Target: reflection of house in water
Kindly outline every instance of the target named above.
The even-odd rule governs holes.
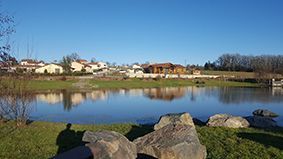
[[[99,100],[103,100],[107,99],[108,95],[108,91],[104,90],[95,90],[97,91],[88,92],[86,95],[88,100],[89,99],[90,99],[94,101]]]
[[[161,100],[172,101],[174,99],[180,98],[184,96],[186,92],[187,89],[185,88],[175,88],[171,87],[173,88],[154,88],[144,89],[144,95],[150,98],[151,99],[157,99]]]
[[[42,94],[37,94],[36,97],[37,101],[40,101],[45,102],[49,104],[55,104],[59,103],[63,101],[63,94],[61,93],[46,93]]]
[[[273,96],[277,96],[281,95],[282,97],[283,93],[283,88],[281,87],[272,87],[272,94]]]
[[[71,101],[72,105],[77,105],[81,104],[85,99],[86,101],[86,93],[71,93]]]
[[[130,89],[125,92],[125,93],[130,96],[142,96],[143,94],[143,89]]]

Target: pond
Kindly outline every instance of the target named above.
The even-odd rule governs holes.
[[[171,87],[169,88],[157,88],[135,89],[103,90],[73,92],[68,90],[43,92],[34,94],[34,106],[30,116],[32,120],[59,122],[66,122],[84,124],[98,124],[121,123],[127,123],[129,122],[141,124],[147,124],[156,122],[160,116],[169,113],[189,112],[194,117],[206,121],[208,117],[218,113],[228,113],[233,115],[246,116],[251,115],[254,110],[259,108],[264,109],[268,109],[280,115],[276,120],[281,125],[283,125],[283,88],[247,88],[225,87]]]

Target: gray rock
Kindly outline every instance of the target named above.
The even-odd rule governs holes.
[[[202,159],[206,158],[206,150],[205,146],[201,145],[198,138],[196,130],[194,126],[187,125],[173,124],[169,124],[169,125],[148,134],[133,141],[137,146],[138,153],[153,157],[160,159]]]
[[[255,116],[270,117],[274,118],[272,117],[278,117],[278,114],[275,113],[265,109],[258,109],[254,111],[253,114]]]
[[[162,128],[167,125],[172,124],[177,124],[193,126],[194,128],[194,124],[192,118],[189,113],[171,113],[173,114],[168,114],[161,116],[158,123],[154,125],[154,130],[158,130]]]
[[[269,128],[276,127],[278,126],[275,120],[271,119],[273,118],[258,116],[248,116],[250,117],[246,117],[247,121],[249,122],[250,126],[260,128]]]
[[[218,126],[222,127],[237,128],[244,128],[249,127],[249,122],[245,119],[242,117],[229,115],[227,114],[217,114],[209,118],[208,123],[207,121],[207,126],[214,127],[218,127]]]
[[[120,158],[127,159],[135,159],[137,158],[137,154],[136,145],[128,140],[126,137],[116,132],[112,131],[102,131],[96,132],[86,131],[83,136],[82,140],[85,142],[89,142],[89,143],[85,145],[87,146],[91,149],[93,156],[94,159],[122,159]]]

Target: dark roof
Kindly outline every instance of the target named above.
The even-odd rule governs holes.
[[[184,68],[186,68],[184,66],[179,64],[175,64],[175,67]]]
[[[23,68],[32,68],[39,67],[41,66],[33,65],[17,65],[14,67]]]
[[[152,64],[149,66],[158,67],[168,67],[175,66],[171,63],[158,63],[156,64]]]
[[[44,63],[44,61],[40,60],[42,61],[38,61],[33,59],[22,59],[21,62],[26,62],[34,64]]]
[[[91,62],[86,64],[90,65],[97,65],[99,63],[97,62]]]
[[[88,62],[88,61],[83,59],[79,59],[77,60],[75,61],[80,63],[83,62]]]

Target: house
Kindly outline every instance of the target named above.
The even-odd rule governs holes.
[[[175,64],[175,70],[174,68],[175,73],[179,74],[183,74],[187,73],[186,69],[187,68],[179,64]]]
[[[89,65],[88,65],[86,60],[79,60],[72,62],[71,65],[72,72],[81,72],[86,71],[84,72],[89,73],[93,72],[92,69],[93,68]]]
[[[35,72],[36,69],[40,67],[42,67],[46,64],[42,61],[39,61],[31,59],[22,59],[19,64],[19,65],[14,66],[13,69],[16,70],[24,72]]]
[[[9,69],[8,64],[4,63],[6,62],[1,62],[0,60],[0,72],[7,72]]]
[[[185,74],[186,72],[186,68],[184,66],[180,65],[179,64],[175,65],[171,63],[160,63],[158,64],[153,64],[149,65],[146,69],[145,67],[145,71],[147,71],[147,73],[162,74]]]
[[[64,72],[63,67],[61,65],[53,63],[49,64],[48,64],[42,67],[40,67],[36,69],[35,68],[35,73],[43,73],[41,74],[45,73],[56,74],[60,74]]]
[[[201,75],[201,70],[197,69],[193,69],[192,72],[193,75]]]
[[[88,61],[83,59],[80,59],[76,61],[82,64],[87,64],[88,62]]]
[[[132,66],[132,67],[128,69],[127,70],[128,73],[132,73],[141,74],[143,73],[143,68],[140,66],[135,64],[133,65]]]
[[[23,59],[20,61],[20,65],[23,66],[44,66],[45,65],[43,61],[39,61],[31,59]]]
[[[73,61],[75,62],[71,62],[71,66],[72,72],[81,72],[85,67],[85,65],[84,64],[77,61]]]
[[[86,73],[92,73],[93,71],[91,66],[86,64],[85,64],[84,68]]]
[[[96,72],[97,71],[106,71],[108,68],[107,64],[103,62],[93,62],[86,64],[89,65],[91,67],[92,71]]]
[[[35,72],[36,69],[41,67],[43,66],[31,65],[15,65],[17,66],[14,66],[11,68],[17,71],[28,72]]]

